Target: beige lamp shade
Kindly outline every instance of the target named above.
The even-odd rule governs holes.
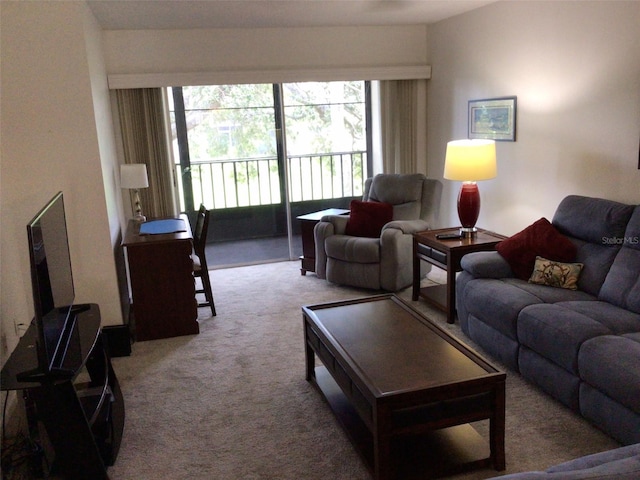
[[[150,185],[148,183],[147,168],[145,164],[123,164],[120,169],[121,183],[121,188],[126,189],[131,189],[146,188]]]
[[[447,145],[444,170],[444,178],[449,180],[466,181],[475,181],[491,179],[497,177],[497,168],[495,142],[494,140],[475,139],[451,140]]]

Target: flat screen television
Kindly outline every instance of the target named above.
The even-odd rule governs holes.
[[[37,380],[43,377],[63,377],[73,375],[73,371],[65,370],[63,366],[66,352],[74,329],[75,317],[73,305],[75,294],[69,248],[63,193],[59,191],[36,215],[27,225],[27,233],[30,259],[34,309],[35,313],[33,322],[36,330],[36,346],[38,361],[37,369],[24,372],[18,376],[23,380]]]

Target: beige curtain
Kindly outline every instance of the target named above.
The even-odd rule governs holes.
[[[380,82],[380,104],[382,159],[384,173],[426,173],[426,80],[392,80]]]
[[[116,90],[118,109],[124,149],[125,163],[143,163],[147,165],[149,188],[144,188],[139,190],[144,214],[149,218],[173,216],[177,214],[174,198],[174,194],[167,128],[162,88],[145,88],[143,89],[134,89]]]

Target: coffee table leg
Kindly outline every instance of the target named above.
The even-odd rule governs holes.
[[[315,354],[309,343],[308,339],[307,330],[307,319],[303,316],[304,339],[305,343],[305,358],[306,376],[306,380],[309,381],[315,379]]]
[[[413,272],[412,287],[412,300],[415,301],[419,300],[420,288],[420,260],[417,253],[417,241],[414,237],[413,242]]]
[[[374,478],[377,480],[385,480],[393,478],[393,470],[391,460],[391,439],[388,433],[390,430],[390,412],[386,408],[378,406],[376,416],[373,435],[374,437]]]
[[[495,386],[494,395],[494,412],[490,422],[490,440],[491,456],[494,468],[499,471],[505,470],[506,466],[505,453],[505,382],[500,382]]]

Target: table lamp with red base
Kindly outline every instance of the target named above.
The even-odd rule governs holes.
[[[460,232],[463,237],[470,237],[477,232],[476,224],[480,210],[480,195],[476,182],[482,180],[488,180],[496,177],[497,173],[495,141],[479,139],[467,139],[463,140],[456,140],[448,142],[447,146],[444,171],[444,179],[462,181],[457,204],[459,218],[462,226]]]

